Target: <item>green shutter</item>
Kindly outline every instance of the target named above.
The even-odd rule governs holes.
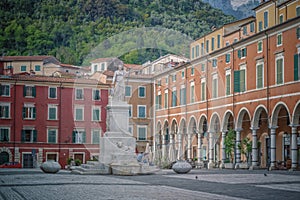
[[[34,106],[33,111],[33,117],[35,120],[36,116],[36,108]]]
[[[299,70],[299,58],[298,60],[299,54],[295,54],[294,57],[294,79],[295,81],[299,80],[299,74],[298,76]]]
[[[262,83],[263,80],[263,76],[262,78],[263,73],[262,70],[263,70],[262,66],[264,65],[258,65],[257,68],[257,88],[262,88],[263,86],[263,81]]]
[[[227,75],[226,78],[226,95],[230,95],[230,75]]]
[[[21,133],[21,142],[25,142],[25,130],[22,130]]]
[[[22,116],[24,120],[26,116],[26,109],[27,108],[23,107]]]
[[[5,94],[4,90],[5,91],[2,85],[0,83],[0,96],[4,95]]]
[[[241,71],[238,70],[234,71],[234,92],[240,92],[240,72]]]
[[[26,94],[26,90],[27,88],[24,84],[23,89],[23,95],[25,98]]]
[[[238,58],[241,58],[241,50],[238,50]]]
[[[72,134],[72,143],[76,143],[76,131],[73,131]]]
[[[37,142],[37,130],[33,130],[33,142]]]
[[[245,91],[245,70],[240,70],[240,91],[243,92]]]
[[[86,133],[85,130],[82,134],[82,143],[86,143]]]
[[[36,97],[36,87],[32,87],[32,96],[35,97]]]

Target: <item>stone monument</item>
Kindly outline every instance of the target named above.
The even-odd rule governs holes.
[[[155,166],[152,166],[147,163],[138,162],[136,152],[135,154],[136,140],[128,130],[129,124],[129,106],[125,100],[125,77],[127,73],[123,68],[123,66],[119,66],[118,70],[114,74],[113,81],[114,87],[111,93],[107,107],[107,130],[104,135],[100,139],[100,150],[99,163],[91,162],[87,165],[82,165],[81,169],[74,170],[74,172],[82,171],[82,174],[102,174],[128,175],[151,174],[160,170]]]

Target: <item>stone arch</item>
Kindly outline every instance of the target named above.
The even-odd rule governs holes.
[[[251,127],[257,128],[261,127],[260,126],[261,115],[264,113],[266,113],[267,115],[267,119],[266,117],[267,123],[268,124],[269,124],[268,120],[268,113],[267,109],[264,105],[260,105],[255,109],[251,125],[253,126]]]
[[[287,105],[283,102],[278,102],[275,106],[272,113],[271,120],[271,125],[272,127],[276,127],[278,124],[278,120],[279,114],[282,108],[286,110],[287,114],[287,118],[286,121],[287,119],[290,123],[290,112]]]
[[[212,114],[210,121],[209,132],[217,133],[220,132],[220,118],[219,114],[215,112],[215,113]]]
[[[300,99],[295,106],[292,117],[292,124],[295,125],[300,125]]]
[[[188,133],[190,134],[197,133],[195,131],[197,130],[197,126],[195,117],[193,116],[191,116],[189,120],[188,127]]]
[[[234,129],[234,116],[232,111],[231,110],[227,110],[224,115],[223,120],[222,127],[222,131],[228,131],[230,129]]]
[[[12,162],[13,160],[13,155],[9,148],[5,147],[1,147],[3,148],[0,148],[0,153],[7,153],[9,157],[9,162]]]
[[[236,123],[236,129],[242,129],[243,121],[243,120],[245,116],[245,114],[248,114],[250,122],[251,122],[251,117],[250,113],[247,108],[244,107],[239,111],[238,116]]]
[[[200,116],[199,122],[198,129],[201,134],[205,134],[206,133],[208,129],[208,125],[207,116],[203,114],[203,115]]]

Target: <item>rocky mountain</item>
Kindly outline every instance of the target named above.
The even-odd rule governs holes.
[[[255,14],[252,9],[258,5],[259,5],[259,0],[204,0],[202,1],[208,3],[212,6],[216,8],[220,9],[226,14],[235,16],[238,20],[239,19],[245,18],[250,16],[254,16]]]

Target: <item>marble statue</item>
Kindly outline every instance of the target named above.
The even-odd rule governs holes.
[[[122,65],[119,65],[118,70],[114,72],[113,81],[111,82],[115,85],[114,88],[112,96],[112,99],[115,101],[124,101],[125,95],[125,77],[127,74],[127,73]]]

